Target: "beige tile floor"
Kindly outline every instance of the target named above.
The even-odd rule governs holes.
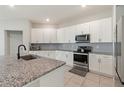
[[[66,87],[114,87],[114,80],[112,78],[103,76],[101,75],[95,74],[90,72],[86,73],[88,74],[84,77],[71,73],[67,71],[72,68],[68,67],[67,68],[65,72],[64,81],[65,88]]]

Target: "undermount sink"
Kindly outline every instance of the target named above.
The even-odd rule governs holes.
[[[38,58],[37,57],[33,55],[29,54],[30,55],[21,56],[21,58],[25,60],[30,60]]]

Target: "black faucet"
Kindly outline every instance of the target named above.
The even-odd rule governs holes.
[[[22,44],[18,46],[18,49],[17,58],[20,59],[20,47],[23,46],[24,48],[24,50],[26,50],[26,46]]]

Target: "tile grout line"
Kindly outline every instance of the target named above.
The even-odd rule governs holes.
[[[65,88],[66,86],[72,78],[73,77],[72,75],[65,85]]]
[[[82,85],[83,86],[86,79],[86,77],[84,77],[84,80],[80,86]]]

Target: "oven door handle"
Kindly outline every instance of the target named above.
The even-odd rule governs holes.
[[[89,55],[86,53],[75,53],[73,54],[84,55]]]

